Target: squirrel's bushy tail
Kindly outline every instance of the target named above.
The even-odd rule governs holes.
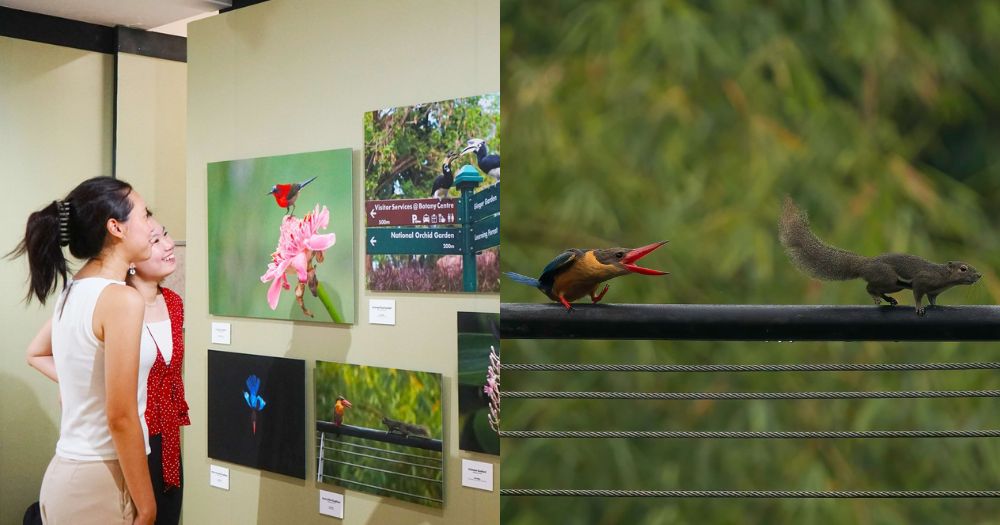
[[[779,234],[780,240],[792,262],[799,268],[813,277],[825,280],[846,280],[860,278],[862,269],[868,258],[824,243],[813,234],[809,227],[808,217],[801,211],[791,198],[786,196],[779,225]]]

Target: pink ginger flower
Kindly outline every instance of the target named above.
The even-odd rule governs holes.
[[[488,418],[489,424],[494,431],[500,432],[500,370],[501,366],[499,354],[491,344],[490,361],[487,372],[487,382],[484,387],[484,391],[489,399],[490,411]]]
[[[335,245],[335,233],[317,234],[319,230],[327,228],[329,221],[329,212],[325,205],[320,209],[318,203],[312,211],[300,219],[292,215],[286,215],[282,220],[278,245],[266,272],[261,277],[262,282],[271,282],[267,295],[268,304],[272,310],[276,309],[282,289],[290,289],[287,275],[294,272],[298,281],[295,292],[297,301],[305,314],[312,317],[312,313],[303,304],[304,287],[308,284],[313,295],[317,294],[316,290],[317,282],[314,262],[323,262],[323,251]]]

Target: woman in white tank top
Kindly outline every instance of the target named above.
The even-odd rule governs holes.
[[[51,336],[53,375],[58,377],[62,412],[59,441],[42,483],[40,505],[43,521],[48,524],[153,524],[157,512],[146,459],[147,447],[140,422],[137,401],[140,355],[139,348],[144,306],[141,294],[123,283],[130,262],[149,259],[151,232],[145,201],[128,183],[108,177],[96,177],[82,182],[61,201],[55,201],[29,216],[24,239],[13,253],[28,256],[30,271],[29,301],[33,296],[43,304],[63,280],[64,286],[56,301],[50,332],[39,337]],[[75,258],[86,260],[78,272],[69,280],[68,262],[63,252],[64,245]]]

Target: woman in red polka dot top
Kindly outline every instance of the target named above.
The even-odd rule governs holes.
[[[126,280],[129,285],[137,289],[145,299],[146,307],[140,350],[140,361],[152,360],[152,364],[145,387],[146,399],[145,422],[148,429],[150,451],[148,462],[157,504],[157,524],[178,524],[180,517],[182,498],[182,476],[180,458],[180,427],[190,423],[182,378],[183,356],[184,352],[183,337],[184,310],[181,298],[172,290],[160,286],[161,281],[176,270],[173,239],[155,219],[149,218],[153,227],[152,254],[148,260],[133,265]]]

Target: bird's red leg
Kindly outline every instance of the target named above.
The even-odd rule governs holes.
[[[569,302],[561,295],[559,297],[559,301],[564,305],[567,310],[571,310],[573,309]]]
[[[590,294],[592,299],[592,303],[596,303],[600,301],[609,289],[609,285],[607,284],[606,284],[603,290],[599,294],[595,296],[593,292],[593,290]]]

